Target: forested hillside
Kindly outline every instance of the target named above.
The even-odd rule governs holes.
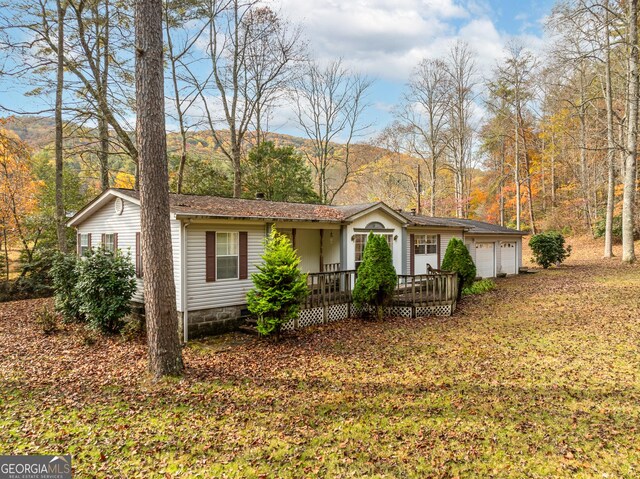
[[[393,105],[385,105],[392,121],[378,124],[372,112],[377,79],[338,58],[316,59],[304,29],[283,12],[260,2],[212,2],[207,9],[199,2],[167,2],[163,13],[164,77],[170,191],[251,198],[262,191],[271,199],[339,204],[383,200],[395,208],[417,208],[426,215],[476,218],[528,231],[559,230],[606,236],[605,256],[611,256],[611,242],[624,239],[624,261],[634,261],[633,238],[637,231],[637,125],[639,96],[637,14],[634,2],[559,1],[544,19],[545,49],[535,49],[516,38],[505,42],[492,67],[481,70],[481,55],[472,44],[458,39],[417,61],[403,82],[403,92]],[[0,184],[5,198],[1,215],[6,271],[11,255],[21,251],[23,265],[51,246],[65,247],[64,219],[107,186],[137,188],[139,157],[136,134],[135,58],[130,39],[134,32],[129,5],[97,1],[63,4],[45,0],[43,6],[26,0],[0,4],[0,80],[9,92],[15,86],[27,105],[39,104],[39,108],[3,107],[9,96],[0,100],[4,118],[0,129],[4,159]],[[297,131],[299,136],[284,135],[277,126],[286,116],[287,132]]]

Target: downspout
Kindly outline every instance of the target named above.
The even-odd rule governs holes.
[[[183,224],[182,232],[181,263],[181,304],[183,311],[183,341],[186,345],[188,341],[188,305],[187,282],[187,273],[188,269],[187,265],[188,259],[187,248],[188,244],[187,233],[187,227],[191,224],[191,220],[187,220],[181,224]]]

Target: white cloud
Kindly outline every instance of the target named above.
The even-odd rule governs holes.
[[[322,62],[343,58],[345,65],[359,71],[393,82],[405,82],[416,64],[424,57],[434,58],[443,56],[458,39],[468,42],[477,54],[477,65],[482,75],[488,75],[498,59],[502,58],[504,46],[513,36],[500,31],[492,19],[492,9],[486,0],[279,0],[275,0],[284,15],[301,24],[315,58]],[[535,52],[542,52],[542,39],[523,31],[517,36]]]

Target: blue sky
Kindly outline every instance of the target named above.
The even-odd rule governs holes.
[[[467,41],[475,52],[479,78],[486,78],[499,60],[507,42],[517,39],[539,56],[544,54],[543,26],[545,18],[550,12],[555,0],[311,0],[279,0],[282,13],[303,24],[314,56],[324,62],[341,56],[345,64],[376,79],[370,95],[371,108],[368,112],[366,121],[373,124],[374,134],[393,120],[391,110],[398,101],[414,66],[423,58],[443,56],[457,39]],[[272,124],[285,132],[296,133],[295,126],[287,120],[290,116],[283,110]]]
[[[469,43],[476,53],[476,61],[480,77],[487,77],[501,56],[505,43],[516,38],[538,55],[544,52],[543,19],[550,12],[555,0],[272,0],[268,3],[284,16],[302,25],[313,56],[323,63],[342,56],[344,65],[376,79],[368,99],[372,106],[367,113],[366,122],[373,124],[372,134],[380,130],[393,119],[391,110],[398,101],[414,66],[423,58],[443,56],[456,40],[461,39]],[[0,78],[0,103],[16,109],[38,109],[33,99],[26,99],[20,93],[21,85]],[[301,134],[295,127],[292,113],[286,104],[275,113],[271,128],[284,133]]]

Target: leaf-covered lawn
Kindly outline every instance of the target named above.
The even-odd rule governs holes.
[[[185,351],[186,377],[154,385],[145,378],[145,346],[113,339],[85,347],[73,326],[47,338],[35,327],[33,315],[46,301],[38,300],[0,304],[0,454],[72,453],[77,477],[518,477],[639,477],[640,465],[640,268],[602,260],[599,246],[582,244],[565,267],[497,281],[497,289],[480,297],[467,297],[453,318],[395,319],[382,323],[344,322],[288,336],[278,345],[238,335],[191,343]]]

